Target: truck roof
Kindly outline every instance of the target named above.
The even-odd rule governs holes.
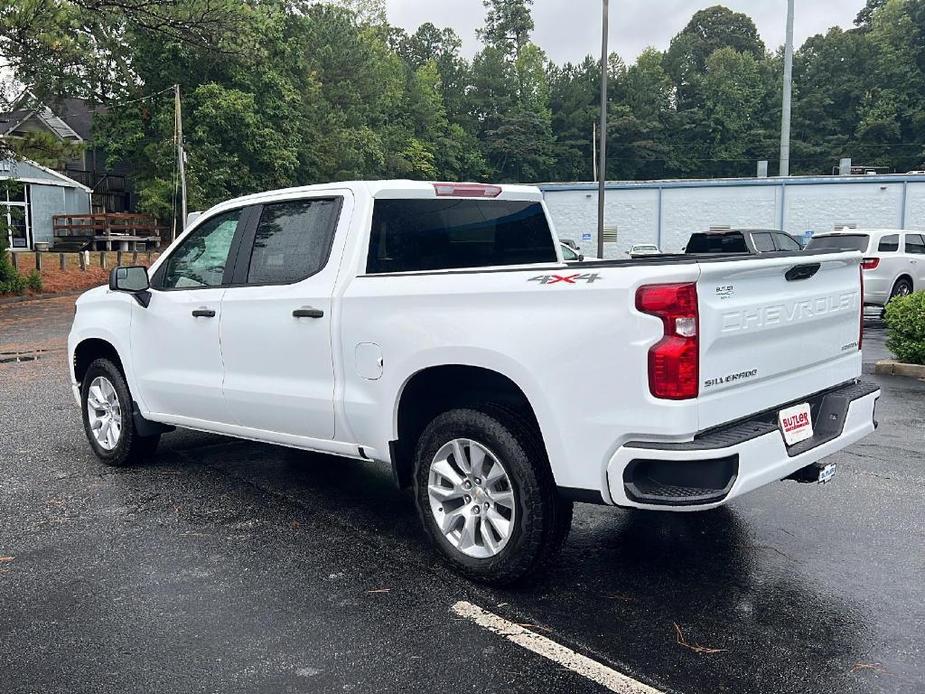
[[[907,229],[877,228],[842,228],[824,232],[814,233],[813,238],[817,237],[843,235],[876,234],[920,233],[915,230]]]
[[[205,211],[202,217],[219,210],[236,207],[247,204],[270,202],[277,199],[287,199],[305,194],[346,189],[360,195],[370,195],[374,198],[390,199],[401,198],[437,198],[437,185],[456,187],[464,193],[466,188],[479,189],[490,186],[500,189],[500,194],[491,196],[475,194],[470,196],[455,194],[454,197],[471,197],[477,199],[527,200],[540,202],[544,197],[537,186],[509,184],[463,183],[450,183],[394,179],[371,181],[345,181],[286,188],[256,193],[224,201]]]

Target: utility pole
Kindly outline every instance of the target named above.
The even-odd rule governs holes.
[[[183,140],[181,103],[179,84],[174,84],[175,108],[175,125],[177,145],[177,161],[179,177],[181,198],[181,214],[179,228],[181,233],[185,229],[187,214],[187,192],[185,170],[185,156]],[[176,237],[176,230],[174,233],[174,241]]]
[[[597,241],[597,256],[603,259],[604,255],[604,221],[606,173],[607,93],[608,69],[608,56],[609,0],[603,0],[602,16],[601,91],[601,104],[599,138],[600,136],[598,174],[598,218]]]
[[[596,122],[593,122],[592,133],[592,159],[593,177],[593,181],[597,182],[598,178],[597,171],[597,135]]]
[[[792,78],[793,52],[793,33],[795,0],[788,0],[786,36],[784,59],[784,65],[781,130],[780,159],[780,176],[790,176],[790,150],[791,116]]]

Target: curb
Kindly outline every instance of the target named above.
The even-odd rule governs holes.
[[[70,296],[77,297],[90,289],[82,289],[80,290],[71,290],[62,292],[39,294],[33,294],[5,296],[0,296],[0,306],[29,302],[36,302]]]
[[[910,364],[891,360],[880,360],[874,366],[874,373],[880,375],[903,376],[920,379],[925,379],[925,365]]]

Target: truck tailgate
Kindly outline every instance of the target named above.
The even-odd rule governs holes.
[[[698,287],[700,350],[700,395],[698,400],[700,428],[704,429],[787,403],[861,376],[859,337],[861,318],[860,256],[855,252],[776,257],[772,256],[715,263],[702,263]]]

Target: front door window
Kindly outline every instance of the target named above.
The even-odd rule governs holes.
[[[222,286],[231,248],[238,224],[241,210],[233,210],[204,222],[191,232],[172,253],[156,276],[154,286],[160,289],[196,289]]]

